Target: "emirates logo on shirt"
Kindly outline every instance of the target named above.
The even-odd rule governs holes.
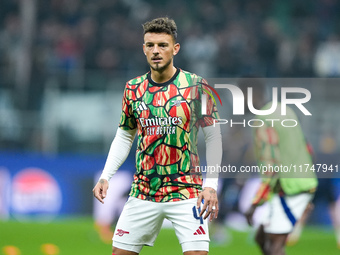
[[[129,234],[129,232],[127,231],[121,230],[123,229],[117,229],[115,236],[116,235],[117,235],[121,237],[122,236],[125,234]]]
[[[182,117],[169,117],[165,118],[163,117],[159,117],[155,116],[154,118],[139,118],[140,123],[143,128],[151,126],[167,126],[172,125],[177,126],[175,125],[180,125],[184,122],[182,122]]]
[[[139,118],[140,123],[143,128],[146,128],[146,135],[158,135],[175,134],[176,128],[176,126],[183,124],[182,117],[170,117],[166,118],[158,117],[157,116],[153,118]]]

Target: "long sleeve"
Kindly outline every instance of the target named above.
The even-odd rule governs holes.
[[[207,126],[202,128],[204,134],[206,146],[206,151],[207,167],[211,166],[215,167],[220,166],[222,158],[222,139],[220,127],[221,126],[218,125],[214,126]],[[218,184],[218,178],[219,174],[217,171],[212,173],[212,172],[207,171],[207,173],[204,187],[210,187],[216,190],[217,190]]]
[[[137,129],[129,130],[124,130],[120,128],[118,128],[114,139],[112,142],[108,155],[103,171],[100,177],[100,179],[105,179],[109,181],[119,168],[124,162],[128,156],[135,136]]]

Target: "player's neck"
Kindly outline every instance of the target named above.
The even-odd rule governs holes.
[[[173,66],[171,66],[171,67],[166,70],[165,70],[162,72],[156,71],[152,69],[151,70],[151,78],[154,82],[159,83],[163,83],[169,81],[173,76],[176,73],[177,69]]]

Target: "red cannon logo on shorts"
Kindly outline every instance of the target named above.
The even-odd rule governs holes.
[[[118,229],[116,233],[116,235],[121,236],[123,236],[124,234],[128,234],[130,233],[121,229]]]

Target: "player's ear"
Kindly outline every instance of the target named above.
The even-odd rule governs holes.
[[[145,44],[143,44],[143,51],[144,55],[146,55]]]
[[[179,52],[180,48],[180,44],[178,43],[177,42],[174,46],[174,51],[173,55],[175,55]]]

